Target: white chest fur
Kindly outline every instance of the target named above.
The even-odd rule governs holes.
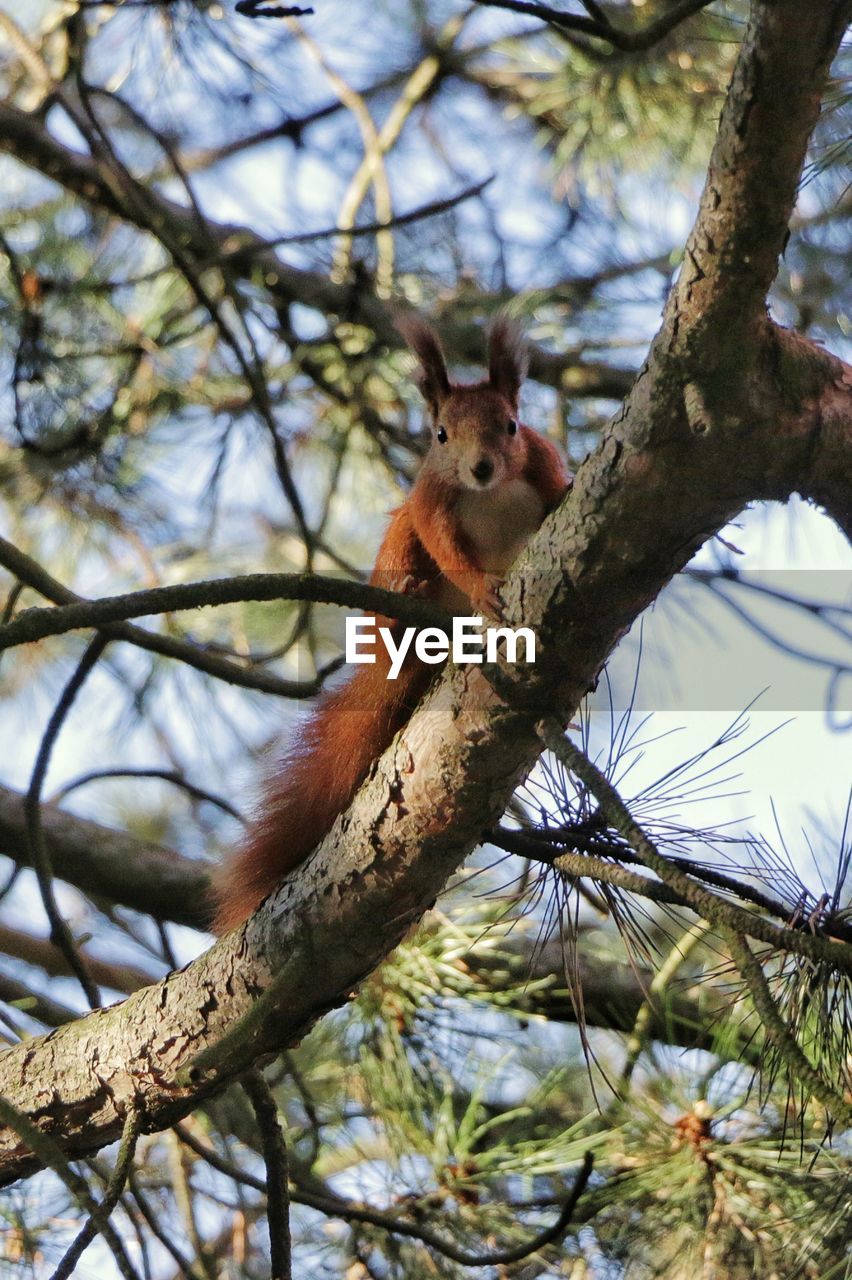
[[[503,577],[544,518],[544,505],[538,493],[526,479],[518,478],[492,489],[481,491],[465,491],[459,498],[456,509],[464,532],[473,544],[479,561],[485,571]]]

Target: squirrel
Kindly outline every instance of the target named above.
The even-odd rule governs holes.
[[[398,328],[419,361],[417,380],[431,419],[432,441],[407,500],[393,512],[370,578],[371,584],[419,595],[456,613],[500,616],[499,587],[507,571],[547,513],[556,506],[572,482],[554,445],[518,420],[519,391],[526,372],[525,346],[517,329],[503,316],[490,328],[488,379],[467,386],[451,382],[438,337],[421,318],[408,315],[397,319]],[[344,685],[321,695],[313,712],[266,788],[261,808],[241,847],[219,872],[214,888],[216,901],[215,932],[222,933],[242,923],[328,833],[338,815],[345,811],[371,766],[408,719],[436,671],[409,654],[396,680],[388,679],[390,660],[384,646],[376,645],[376,663],[360,665]],[[380,617],[378,622],[395,630],[401,625]]]

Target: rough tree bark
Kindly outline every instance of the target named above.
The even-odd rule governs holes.
[[[699,213],[658,334],[630,394],[595,453],[583,464],[570,497],[542,528],[507,587],[508,614],[538,628],[541,644],[533,673],[516,676],[509,702],[498,697],[477,668],[449,672],[399,736],[310,862],[244,925],[187,968],[115,1005],[0,1056],[0,1090],[72,1156],[92,1151],[117,1137],[129,1106],[140,1106],[151,1130],[170,1124],[254,1060],[299,1038],[323,1012],[341,1002],[404,936],[503,808],[540,749],[535,723],[555,706],[568,718],[627,628],[704,541],[754,498],[786,499],[794,490],[821,503],[848,532],[852,526],[848,456],[852,429],[852,370],[804,339],[776,327],[767,317],[765,299],[776,270],[828,67],[852,12],[852,0],[802,6],[798,0],[755,2],[722,116]],[[0,1135],[0,1176],[7,1180],[31,1171],[38,1163],[12,1130]],[[101,176],[78,189],[83,197],[110,207]]]

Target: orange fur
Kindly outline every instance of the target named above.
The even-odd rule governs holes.
[[[399,326],[420,361],[419,383],[432,417],[434,439],[408,499],[394,513],[380,548],[371,582],[395,590],[414,590],[459,612],[493,612],[499,607],[495,593],[509,565],[546,512],[553,508],[571,483],[554,445],[516,421],[518,393],[526,366],[518,333],[504,320],[492,328],[489,350],[489,379],[468,387],[450,383],[438,339],[421,320],[408,316]],[[377,664],[358,666],[346,684],[323,695],[268,785],[261,811],[242,846],[216,877],[216,930],[220,933],[241,923],[310,853],[349,804],[371,766],[407,720],[436,670],[409,656],[397,680],[387,680],[389,661],[382,645],[376,645]],[[400,631],[400,624],[379,617],[378,622]]]
[[[218,878],[216,930],[221,933],[237,925],[302,862],[347,807],[374,760],[384,751],[413,709],[424,683],[419,667],[406,666],[396,681],[388,681],[384,666],[361,665],[345,686],[324,695],[268,785],[261,811],[237,857],[225,865]]]

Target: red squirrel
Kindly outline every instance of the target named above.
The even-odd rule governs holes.
[[[393,512],[370,581],[375,585],[418,594],[457,613],[499,615],[498,585],[541,521],[565,494],[571,480],[553,444],[518,421],[518,397],[526,366],[523,342],[511,322],[498,318],[489,335],[489,378],[468,386],[450,382],[440,342],[420,318],[406,316],[397,324],[419,362],[418,382],[433,426],[431,445],[407,500]],[[390,658],[379,643],[374,664],[359,665],[344,685],[323,694],[267,788],[262,806],[243,843],[217,878],[215,930],[221,933],[243,922],[327,834],[339,814],[346,810],[369,769],[409,717],[436,671],[409,654],[397,679],[388,679]],[[395,630],[399,625],[381,617],[378,622]]]

